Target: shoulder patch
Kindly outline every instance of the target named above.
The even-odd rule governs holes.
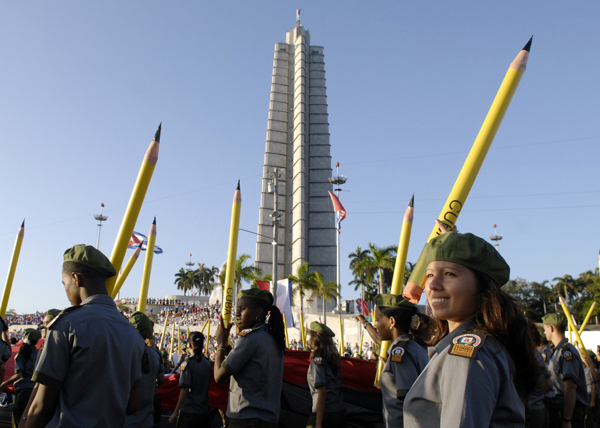
[[[485,336],[473,333],[464,333],[452,339],[452,344],[449,348],[449,354],[454,355],[470,358],[474,358],[476,356],[477,352],[482,346],[485,340]]]
[[[180,366],[180,370],[181,372],[185,371],[186,368],[188,363],[187,358]]]
[[[573,359],[573,355],[572,355],[571,351],[567,350],[568,351],[564,351],[563,354],[562,354],[566,361],[571,361]]]
[[[240,331],[238,335],[239,336],[243,337],[254,331],[254,329],[250,328],[249,329],[245,329]]]
[[[318,365],[321,365],[322,363],[322,357],[315,357],[313,360],[314,363]]]
[[[82,307],[81,305],[76,305],[78,306],[72,306],[63,310],[48,324],[46,328],[49,329],[50,329],[55,322],[62,316],[71,312]]]
[[[404,347],[400,346],[397,346],[391,350],[391,361],[394,362],[401,362],[402,360],[402,356],[404,355],[405,351]]]

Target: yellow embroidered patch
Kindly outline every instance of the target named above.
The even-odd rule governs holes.
[[[475,348],[472,346],[468,345],[454,344],[450,350],[450,354],[460,356],[472,358]]]
[[[391,357],[391,361],[396,362],[401,362],[402,358],[402,355],[392,355]]]

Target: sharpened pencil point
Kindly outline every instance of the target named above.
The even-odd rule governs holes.
[[[238,180],[237,187],[236,191],[237,190],[240,190],[240,180]]]
[[[155,216],[152,224],[155,225],[156,225],[156,216]]]
[[[533,34],[527,43],[522,50],[526,50],[526,51],[530,52],[530,50],[532,42]]]
[[[161,132],[162,122],[161,122],[155,134],[154,139],[155,141],[159,143],[160,142]]]
[[[143,244],[143,240],[142,242],[140,242],[137,248],[140,248],[140,250]]]
[[[24,227],[25,218],[22,223],[21,228],[25,228]]]
[[[414,207],[414,192],[409,203],[409,207]]]

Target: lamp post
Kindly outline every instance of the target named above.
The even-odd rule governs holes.
[[[99,214],[94,215],[95,220],[99,220],[98,227],[98,231],[96,249],[99,249],[100,236],[101,232],[102,222],[107,220],[109,216],[104,216],[103,213],[104,204],[102,202],[101,205],[101,213]]]
[[[494,224],[494,235],[490,236],[490,240],[492,240],[497,251],[498,251],[499,243],[500,239],[501,241],[503,237],[503,235],[498,235],[496,229],[497,224]]]

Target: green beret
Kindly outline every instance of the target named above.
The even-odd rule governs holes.
[[[154,323],[145,314],[139,311],[135,311],[130,318],[130,321],[143,338],[144,339],[152,338],[154,330],[153,331]]]
[[[543,324],[553,325],[563,327],[567,327],[568,323],[567,319],[566,318],[563,314],[556,313],[552,313],[544,316],[542,319]]]
[[[162,349],[164,350],[161,350],[161,353],[164,359],[165,358],[169,356],[167,355],[169,355],[167,350],[166,349]]]
[[[428,242],[425,248],[426,265],[434,261],[447,261],[457,263],[470,269],[484,274],[491,278],[498,286],[502,286],[509,281],[510,272],[510,268],[504,259],[494,247],[483,239],[472,234],[468,233],[464,234],[456,233],[445,233],[434,238]]]
[[[335,334],[327,325],[314,321],[310,324],[309,328],[311,331],[335,338]]]
[[[91,246],[80,244],[82,245],[77,245],[65,251],[64,256],[64,262],[73,262],[78,263],[93,269],[103,274],[108,278],[115,276],[116,272],[110,261],[102,252]]]
[[[41,333],[36,329],[26,329],[25,332],[24,336],[24,340],[28,340],[30,344],[35,345],[37,342],[41,337]]]
[[[545,334],[543,326],[543,323],[535,323],[536,328],[538,332],[542,338],[545,338]]]
[[[417,306],[414,304],[404,299],[401,295],[385,294],[379,294],[374,298],[374,302],[379,308],[383,307],[396,308],[404,310],[409,310],[415,313],[419,312],[418,311]]]
[[[256,288],[252,288],[250,289],[241,290],[238,294],[238,300],[243,297],[253,298],[258,299],[264,300],[272,304],[274,300],[272,295],[269,291]]]
[[[46,316],[48,316],[50,319],[51,320],[53,319],[61,313],[61,310],[57,309],[50,309],[49,311],[48,309]]]

